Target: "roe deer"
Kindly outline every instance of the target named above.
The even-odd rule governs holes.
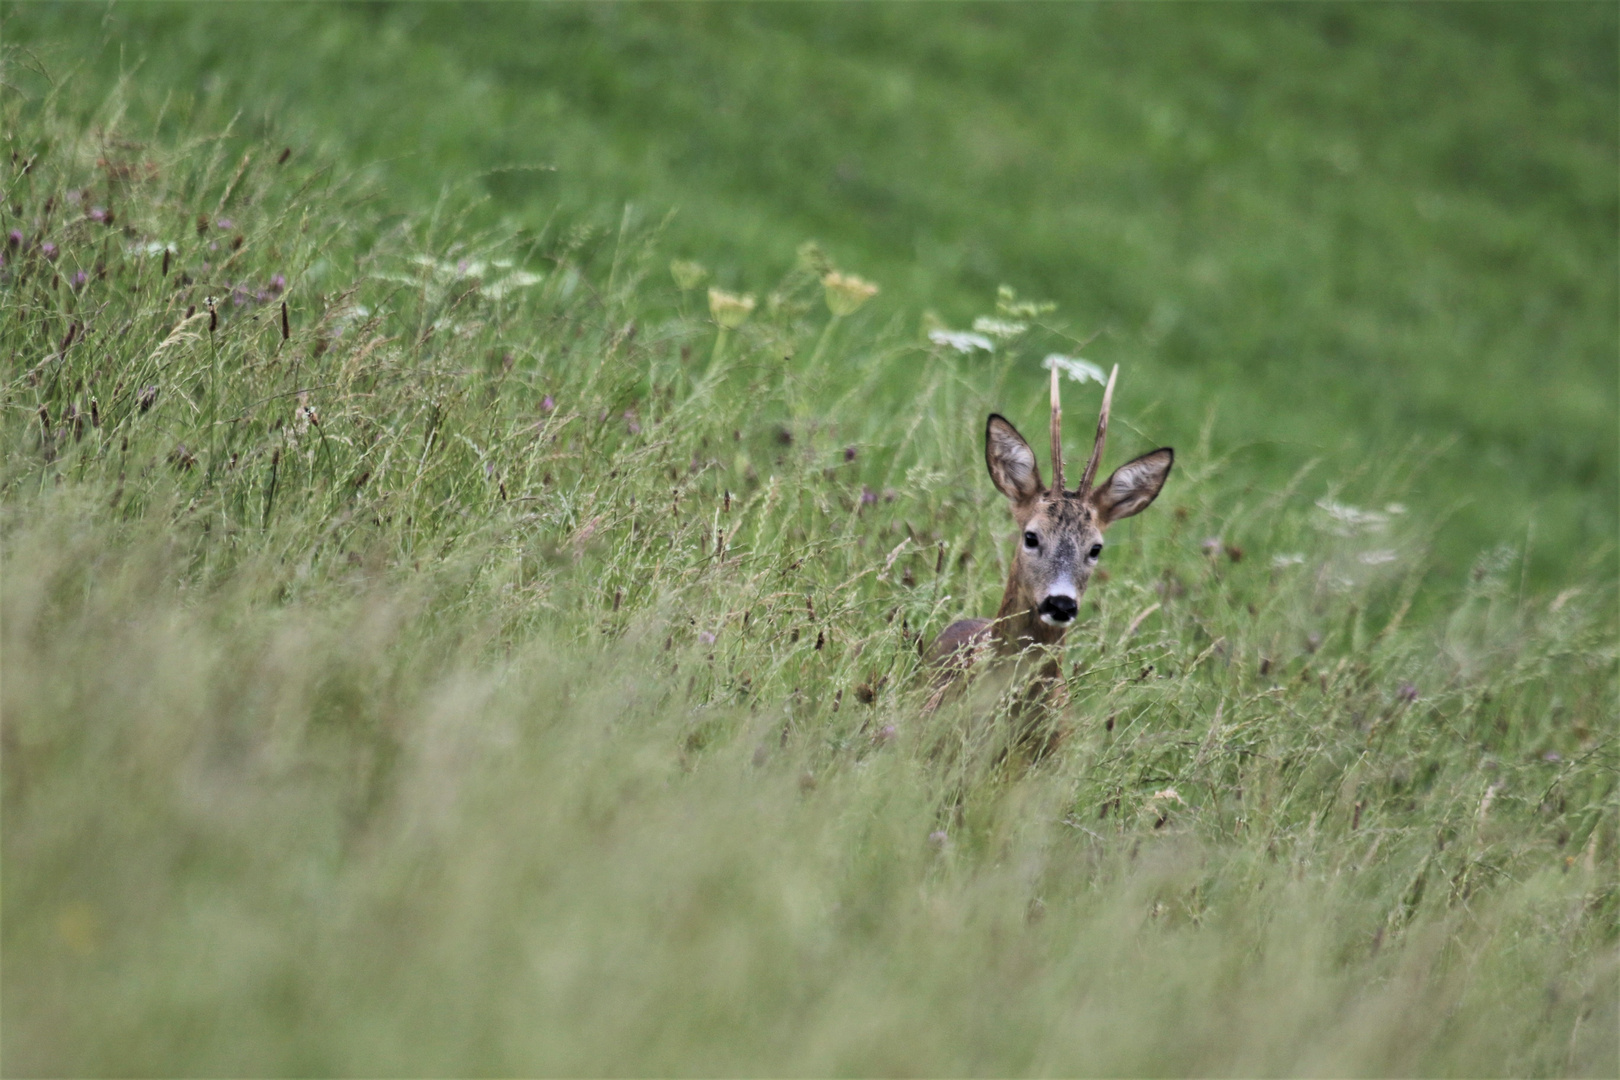
[[[993,619],[964,619],[950,625],[936,638],[930,659],[941,670],[938,688],[929,704],[934,707],[983,652],[999,658],[1013,657],[1031,646],[1047,646],[1048,657],[1035,677],[1028,696],[1039,697],[1061,685],[1061,672],[1055,648],[1078,615],[1079,603],[1103,550],[1103,531],[1112,523],[1139,513],[1155,500],[1166,480],[1174,458],[1172,448],[1156,449],[1121,466],[1101,486],[1092,486],[1103,452],[1117,370],[1115,365],[1105,389],[1092,453],[1077,489],[1064,491],[1058,369],[1052,371],[1051,398],[1052,485],[1043,486],[1034,452],[1010,422],[998,414],[989,415],[986,430],[986,462],[991,479],[1009,501],[1021,535],[1000,608]]]

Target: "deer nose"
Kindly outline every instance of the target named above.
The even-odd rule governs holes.
[[[1074,619],[1077,614],[1078,608],[1076,600],[1070,596],[1053,594],[1042,601],[1039,607],[1039,613],[1059,623],[1065,623]]]

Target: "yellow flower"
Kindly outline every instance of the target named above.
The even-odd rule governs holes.
[[[834,316],[841,317],[851,314],[879,292],[878,286],[855,275],[832,271],[822,278],[827,306]]]
[[[695,261],[681,260],[674,260],[669,264],[669,269],[678,289],[684,292],[695,288],[701,284],[708,274],[707,269]]]
[[[755,307],[755,299],[752,294],[738,295],[711,287],[708,294],[710,311],[716,322],[724,329],[735,329],[745,322]]]

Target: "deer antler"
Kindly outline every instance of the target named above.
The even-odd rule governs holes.
[[[1052,367],[1050,396],[1051,402],[1051,436],[1053,475],[1051,490],[1058,493],[1062,493],[1064,484],[1061,436],[1060,377],[1058,366]]]
[[[1105,441],[1113,392],[1118,371],[1117,363],[1112,369],[1104,392],[1093,450],[1076,493],[1081,499],[1089,495],[1102,457]]]

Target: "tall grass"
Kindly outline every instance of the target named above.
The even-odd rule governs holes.
[[[917,646],[952,617],[992,609],[1005,571],[1005,514],[982,475],[978,432],[987,408],[1037,420],[1011,375],[1044,351],[1038,330],[976,360],[855,313],[830,331],[813,249],[720,348],[700,290],[677,289],[653,228],[480,235],[455,213],[400,218],[362,184],[263,144],[238,157],[218,137],[146,141],[124,129],[115,102],[88,123],[74,101],[6,99],[3,474],[3,1042],[7,1073],[1604,1073],[1617,1051],[1614,579],[1600,564],[1554,598],[1525,591],[1521,557],[1489,552],[1444,618],[1409,619],[1433,513],[1397,505],[1414,466],[1257,492],[1205,445],[1184,448],[1161,503],[1122,530],[1066,648],[1074,736],[1037,765],[996,753],[1005,718],[993,693],[927,717]],[[1115,456],[1154,442],[1124,373]]]

